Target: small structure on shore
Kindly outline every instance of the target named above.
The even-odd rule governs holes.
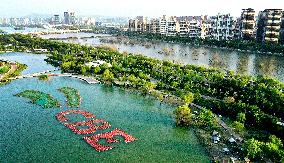
[[[229,150],[228,148],[223,148],[223,152],[228,155],[230,151]]]
[[[47,53],[49,51],[46,49],[33,49],[34,52],[39,53]]]
[[[85,64],[86,66],[91,67],[96,67],[100,66],[104,64],[107,64],[109,66],[107,67],[112,67],[112,65],[111,64],[101,60],[96,60],[98,61],[89,62]]]
[[[236,143],[236,140],[232,137],[228,140],[231,144]]]
[[[215,144],[219,142],[221,137],[219,133],[218,132],[214,130],[212,134],[212,140]]]

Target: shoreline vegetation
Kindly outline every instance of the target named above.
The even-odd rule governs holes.
[[[36,90],[26,90],[20,93],[14,95],[16,96],[21,97],[22,97],[30,99],[33,104],[36,104],[44,108],[44,109],[51,108],[60,107],[60,103],[53,97],[49,94],[44,93]]]
[[[78,90],[74,88],[68,87],[63,87],[59,89],[58,90],[64,94],[67,99],[68,108],[69,107],[75,107],[79,108],[81,103],[81,97]]]
[[[8,82],[12,82],[11,81],[10,77],[11,78],[15,77],[21,74],[21,72],[27,68],[27,65],[18,63],[17,62],[15,63],[4,61],[0,61],[0,63],[5,63],[3,64],[10,65],[4,69],[7,69],[5,70],[0,70],[4,72],[1,74],[0,75],[0,85],[10,83]],[[9,69],[6,68],[10,67],[9,68]]]
[[[220,40],[220,41],[212,39],[211,39],[189,38],[176,36],[165,36],[158,34],[149,33],[133,32],[121,32],[115,35],[118,36],[126,36],[130,38],[139,39],[144,39],[152,41],[161,41],[169,43],[178,43],[195,46],[200,47],[198,46],[213,48],[217,48],[231,50],[235,51],[244,52],[263,54],[276,55],[280,56],[284,56],[284,45],[279,44],[261,43],[254,41],[231,40]]]
[[[38,75],[38,79],[44,81],[45,81],[49,80],[49,76],[47,74],[43,74],[39,76]]]
[[[244,161],[248,159],[254,162],[264,161],[279,162],[284,161],[284,151],[282,142],[284,139],[284,127],[282,119],[284,116],[284,84],[278,80],[263,76],[251,77],[253,76],[235,74],[233,71],[226,71],[214,68],[206,68],[202,66],[188,65],[183,65],[167,61],[163,61],[140,55],[136,55],[129,53],[123,53],[104,47],[94,47],[69,43],[65,43],[38,38],[34,38],[28,35],[13,34],[2,36],[9,38],[11,44],[16,44],[26,48],[43,48],[47,49],[51,52],[46,61],[60,67],[63,72],[74,73],[95,77],[104,83],[138,90],[145,94],[155,94],[157,98],[162,102],[169,97],[175,97],[173,103],[179,105],[174,113],[176,120],[178,126],[187,126],[191,128],[195,128],[195,132],[205,146],[212,158],[212,160],[219,161],[235,156],[237,160]],[[96,60],[101,60],[107,63],[91,67],[85,64]],[[227,125],[222,121],[223,117],[228,119],[233,123]],[[178,103],[176,101],[183,101]]]

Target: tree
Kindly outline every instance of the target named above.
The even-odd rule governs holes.
[[[251,158],[249,159],[254,159],[260,157],[262,153],[262,151],[261,147],[263,144],[263,143],[259,141],[254,139],[253,137],[252,139],[250,139],[243,144],[243,148],[246,155],[246,157]]]
[[[82,66],[81,68],[81,72],[84,76],[86,74],[87,70],[85,66]]]
[[[216,120],[216,119],[213,113],[212,112],[212,111],[206,109],[202,109],[197,118],[198,121],[204,126],[212,127],[217,123]]]
[[[193,102],[194,98],[194,94],[190,92],[182,96],[181,95],[181,99],[186,103],[184,104],[188,105]]]
[[[155,89],[156,85],[150,82],[145,82],[142,86],[142,91],[143,89],[144,93],[147,93],[153,91]]]
[[[191,112],[190,108],[186,105],[181,106],[177,107],[175,111],[174,112],[175,116],[176,124],[182,126],[188,126],[190,123],[192,115]]]
[[[61,66],[62,71],[64,72],[68,72],[68,70],[70,70],[72,66],[72,62],[63,62]]]
[[[233,125],[235,129],[236,132],[240,132],[244,130],[244,124],[240,122],[236,121],[234,121]]]
[[[101,70],[99,66],[95,66],[97,67],[94,67],[93,73],[96,74],[100,74],[101,72]]]
[[[108,69],[106,69],[102,75],[102,79],[106,81],[112,82],[114,80],[114,76],[112,72]]]
[[[264,148],[265,154],[270,158],[276,161],[278,161],[282,159],[284,159],[284,152],[282,148],[283,146],[281,139],[276,137],[275,135],[271,135],[269,136],[269,140],[266,144],[265,142]]]
[[[237,121],[243,123],[245,123],[246,119],[246,117],[245,113],[238,113],[237,117]]]

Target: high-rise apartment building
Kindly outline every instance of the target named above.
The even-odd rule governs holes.
[[[150,32],[153,33],[157,34],[160,33],[160,23],[159,19],[151,19],[150,22]]]
[[[180,27],[179,32],[179,36],[182,37],[188,37],[189,29],[189,21],[186,19],[180,19],[179,22]]]
[[[69,16],[70,20],[70,24],[74,25],[75,23],[76,25],[76,21],[75,12],[70,12]]]
[[[70,23],[70,16],[69,12],[64,12],[64,24],[69,25]]]
[[[175,36],[179,33],[180,27],[179,22],[178,22],[176,17],[172,16],[167,20],[167,31],[166,35],[169,36]]]
[[[54,17],[53,24],[56,25],[60,24],[60,19],[59,15],[54,15]]]
[[[234,32],[236,27],[234,25],[234,20],[232,16],[229,15],[231,14],[219,14],[216,16],[214,16],[210,18],[211,24],[210,34],[211,34],[213,39],[220,40],[230,40],[234,39]]]
[[[263,11],[259,12],[258,19],[257,28],[257,39],[259,42],[263,42],[278,43],[280,38],[280,34],[282,17],[282,9],[266,9]]]
[[[283,44],[284,44],[284,10],[282,13],[281,23],[280,36],[280,43]]]
[[[138,16],[134,19],[130,19],[129,22],[129,30],[131,31],[146,32],[147,30],[147,18],[142,16]]]
[[[188,37],[193,38],[200,38],[201,36],[201,22],[195,19],[191,19],[193,20],[190,20],[189,25]]]
[[[244,40],[254,40],[255,38],[255,29],[256,25],[255,16],[255,10],[251,8],[247,8],[249,9],[243,9],[240,20],[240,37]]]

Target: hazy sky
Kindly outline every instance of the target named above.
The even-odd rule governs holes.
[[[258,11],[267,8],[280,8],[284,9],[284,0],[193,0],[138,0],[68,0],[0,0],[0,16],[5,17],[16,16],[14,17],[25,16],[33,13],[44,14],[58,14],[63,15],[63,11],[75,11],[77,15],[93,15],[116,16],[127,16],[131,17],[141,15],[152,17],[158,17],[164,14],[180,16],[185,15],[214,15],[218,13],[230,13],[234,16],[239,16],[242,8],[253,8]]]

